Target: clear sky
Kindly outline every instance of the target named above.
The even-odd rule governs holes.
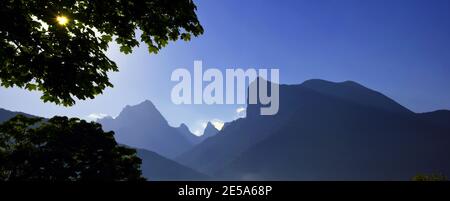
[[[181,41],[170,44],[157,55],[149,55],[144,44],[130,55],[122,55],[113,43],[108,54],[120,66],[120,72],[109,74],[115,87],[108,89],[94,100],[78,101],[74,107],[66,108],[49,103],[45,104],[39,99],[40,93],[13,88],[9,89],[0,88],[0,107],[7,109],[48,117],[55,115],[77,116],[83,118],[103,114],[117,116],[125,105],[134,105],[147,99],[152,101],[174,127],[184,122],[195,132],[200,132],[205,121],[214,119],[229,121],[236,118],[239,105],[219,105],[175,106],[170,99],[170,92],[175,83],[170,81],[170,76],[173,70],[180,67],[192,69],[194,60],[203,60],[203,68],[280,68],[280,83],[300,83],[308,79],[317,78],[333,81],[353,80],[387,95],[413,111],[422,112],[450,108],[450,1],[446,0],[284,0],[277,1],[244,0],[197,0],[199,19],[205,29],[205,34],[188,42]]]

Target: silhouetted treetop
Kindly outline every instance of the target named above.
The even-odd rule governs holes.
[[[120,46],[120,50],[126,54],[131,53],[133,48],[140,44],[135,35],[138,28],[142,33],[139,40],[147,44],[150,53],[156,53],[170,41],[174,41],[179,39],[190,40],[191,36],[197,36],[203,33],[203,29],[196,16],[196,7],[192,0],[122,0],[106,1],[72,0],[43,1],[33,0],[1,0],[0,5],[0,52],[0,82],[2,86],[9,87],[16,86],[30,90],[38,90],[44,93],[42,97],[44,103],[48,101],[69,106],[75,104],[75,98],[80,99],[92,98],[101,93],[107,87],[112,87],[106,72],[118,70],[116,64],[105,55],[109,42],[114,39]]]
[[[118,145],[114,139],[113,132],[103,132],[100,124],[93,122],[89,123],[85,121],[74,118],[69,119],[66,117],[53,117],[47,121],[43,121],[39,118],[29,118],[19,115],[0,125],[0,180],[7,181],[116,181],[133,181],[142,180],[140,167],[141,161],[136,155],[136,150]]]

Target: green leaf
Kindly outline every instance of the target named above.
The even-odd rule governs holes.
[[[195,4],[190,0],[174,1],[144,0],[140,1],[87,1],[83,0],[63,1],[39,1],[33,0],[21,1],[1,0],[0,5],[0,19],[4,19],[0,28],[0,59],[0,82],[2,86],[8,87],[17,86],[31,91],[37,90],[45,93],[41,98],[45,102],[50,102],[69,106],[75,103],[74,97],[83,100],[102,93],[105,88],[112,86],[108,77],[108,72],[117,71],[117,65],[106,56],[108,45],[114,38],[124,55],[132,53],[134,47],[138,47],[139,43],[136,39],[136,30],[142,30],[141,41],[147,45],[149,53],[156,53],[171,41],[178,40],[180,35],[180,29],[185,33],[181,35],[181,40],[190,40],[190,36],[197,36],[204,32],[197,18]],[[65,16],[70,21],[65,25],[57,24],[56,16]],[[49,25],[45,29],[43,23]]]
[[[37,89],[37,85],[35,84],[27,83],[29,84],[26,84],[25,88],[29,90],[30,91],[36,90]]]

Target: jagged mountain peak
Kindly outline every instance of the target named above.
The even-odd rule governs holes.
[[[115,136],[118,142],[131,146],[150,150],[169,158],[172,158],[192,147],[192,143],[185,138],[180,131],[179,128],[175,128],[170,126],[167,121],[151,101],[147,100],[136,105],[130,106],[126,106],[120,113],[117,118],[108,120],[104,119],[99,121],[103,126],[105,130],[113,130],[116,134]],[[189,129],[182,127],[185,133],[190,134]]]
[[[151,101],[147,100],[144,101],[138,104],[134,105],[126,105],[124,109],[123,110],[123,111],[136,108],[136,109],[145,110],[155,110],[159,112],[156,107]]]
[[[189,129],[187,125],[183,123],[181,123],[178,127],[178,129],[188,130],[189,132]]]
[[[219,132],[219,130],[210,122],[208,122],[204,130],[202,137],[206,138],[212,136],[213,136]]]
[[[136,105],[131,105],[133,106],[128,105],[122,110],[116,119],[126,121],[130,123],[137,122],[142,121],[151,122],[154,124],[163,124],[168,125],[167,121],[152,102],[148,100],[146,100]],[[133,120],[133,122],[128,121]]]

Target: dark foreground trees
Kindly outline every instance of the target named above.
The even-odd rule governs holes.
[[[118,70],[116,64],[105,55],[108,45],[113,38],[120,46],[120,50],[125,53],[131,53],[133,47],[139,46],[139,42],[136,38],[136,29],[141,31],[140,41],[146,44],[150,53],[155,53],[170,42],[180,39],[190,40],[191,36],[197,36],[203,33],[203,29],[196,16],[196,7],[192,0],[62,0],[0,0],[0,7],[0,72],[0,84],[5,87],[19,87],[43,92],[41,99],[63,105],[68,106],[75,104],[75,99],[94,98],[95,95],[102,93],[105,88],[113,86],[108,80],[107,72]]]
[[[444,174],[440,173],[434,173],[432,174],[419,174],[413,177],[412,180],[413,181],[448,181],[447,177]]]
[[[0,125],[0,180],[11,181],[31,181],[35,180],[42,181],[127,181],[142,180],[140,168],[141,160],[136,155],[136,150],[118,145],[114,139],[113,132],[104,132],[99,124],[93,122],[89,123],[85,121],[74,118],[70,119],[66,117],[54,117],[46,121],[39,118],[29,118],[19,115]]]
[[[41,99],[45,102],[52,102],[66,106],[74,105],[76,99],[83,100],[102,93],[106,87],[113,87],[106,73],[119,70],[117,65],[105,55],[109,44],[113,39],[120,47],[120,51],[126,54],[131,53],[134,47],[139,46],[139,40],[147,45],[150,53],[156,53],[170,42],[181,39],[186,41],[203,33],[203,29],[197,18],[195,5],[192,0],[22,0],[0,0],[0,84],[4,87],[17,87],[43,92]],[[117,145],[112,132],[104,133],[99,124],[90,123],[77,119],[70,119],[63,117],[55,117],[47,121],[19,116],[7,122],[0,127],[0,180],[141,180],[140,159],[135,156],[135,150]],[[140,39],[135,35],[139,29]]]

